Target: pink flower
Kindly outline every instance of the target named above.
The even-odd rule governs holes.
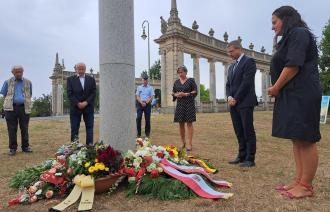
[[[37,187],[35,186],[31,186],[28,188],[28,192],[31,194],[33,194],[37,191]]]
[[[52,190],[48,190],[45,194],[46,198],[48,199],[52,198],[53,194],[53,191]]]
[[[32,195],[34,196],[30,197],[28,202],[31,203],[33,203],[37,201],[37,196],[36,195]]]
[[[73,173],[73,169],[71,168],[70,167],[67,171],[67,174],[70,175]]]

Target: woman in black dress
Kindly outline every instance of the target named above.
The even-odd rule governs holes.
[[[293,182],[283,186],[277,186],[276,190],[280,190],[283,195],[290,198],[299,198],[313,196],[313,191],[312,182],[316,172],[318,164],[318,156],[316,142],[320,141],[321,137],[319,129],[321,94],[318,66],[318,52],[315,37],[311,32],[307,25],[301,18],[300,14],[293,8],[289,6],[284,6],[275,10],[272,15],[272,29],[276,32],[276,37],[282,36],[281,40],[276,44],[276,52],[272,58],[271,69],[272,86],[268,90],[268,94],[276,98],[273,114],[273,120],[272,135],[280,138],[291,139],[293,144],[293,151],[295,163],[295,178]]]
[[[177,103],[174,118],[174,122],[179,122],[181,142],[182,142],[181,149],[185,147],[187,151],[192,151],[193,124],[196,120],[196,115],[195,102],[194,100],[197,94],[197,86],[193,78],[187,78],[187,69],[185,66],[181,66],[177,69],[177,73],[180,78],[174,82],[172,95],[173,97],[173,101],[177,100]],[[186,122],[188,133],[188,143],[186,148],[185,130],[185,124]]]

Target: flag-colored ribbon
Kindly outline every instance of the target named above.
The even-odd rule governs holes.
[[[187,173],[197,173],[201,174],[206,177],[209,181],[219,186],[225,187],[229,187],[228,188],[232,186],[232,184],[226,181],[222,180],[215,180],[212,178],[210,176],[208,172],[203,169],[205,168],[194,166],[189,166],[179,165],[170,161],[166,159],[163,159],[159,162],[165,165],[169,166],[180,171]]]
[[[166,165],[163,163],[159,164],[163,169],[165,173],[174,178],[182,182],[191,189],[198,195],[201,197],[209,199],[227,199],[234,195],[231,193],[226,193],[217,191],[212,188],[206,183],[202,177],[196,174],[185,174],[170,166]]]

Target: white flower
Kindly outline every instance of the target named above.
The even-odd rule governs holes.
[[[163,169],[160,167],[158,167],[157,170],[160,174],[161,173],[163,172]]]
[[[40,188],[35,194],[35,195],[39,196],[37,195],[41,195],[42,191]]]
[[[157,169],[157,167],[155,163],[152,163],[147,167],[147,171],[150,172],[153,170]]]

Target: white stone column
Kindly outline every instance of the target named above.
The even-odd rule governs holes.
[[[164,50],[160,50],[161,60],[160,58],[161,68],[161,107],[167,107],[168,104],[167,103],[166,85],[166,51]]]
[[[215,60],[211,59],[209,59],[208,62],[209,62],[210,70],[209,69],[210,75],[209,73],[210,81],[209,79],[210,86],[210,90],[209,88],[210,94],[210,101],[212,101],[213,110],[215,111],[216,109],[217,104],[216,101],[216,77],[215,64]]]
[[[134,94],[135,89],[134,58],[134,7],[133,0],[99,0],[99,39],[100,75],[100,139],[106,143],[121,151],[125,151],[129,149],[133,149],[135,145],[136,127],[135,95]]]
[[[58,116],[63,115],[62,105],[63,103],[63,96],[62,94],[63,90],[62,86],[63,88],[62,84],[58,84],[57,89],[58,89],[57,92],[57,114]]]
[[[193,59],[193,76],[197,85],[197,89],[198,95],[196,97],[196,102],[198,109],[200,106],[200,75],[199,60],[199,56],[197,55],[193,55],[191,56]]]
[[[222,63],[224,67],[224,97],[225,101],[227,101],[226,90],[226,85],[228,77],[228,72],[229,64],[226,62],[222,62]]]
[[[260,71],[262,75],[262,94],[263,106],[266,111],[268,108],[268,99],[267,90],[269,86],[269,83],[267,82],[269,79],[267,75],[269,74],[264,71],[266,70],[260,70]]]

